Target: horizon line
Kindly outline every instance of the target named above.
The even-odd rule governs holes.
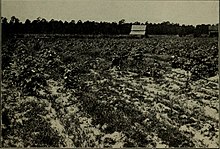
[[[8,18],[4,16],[1,16],[1,18],[6,18],[8,22],[9,20],[10,22],[10,19],[14,16],[15,17],[20,20],[18,21],[24,24],[26,20],[30,20],[32,23],[35,19],[36,20],[39,18],[40,20],[44,19],[48,22],[52,21],[50,20],[58,21],[62,21],[63,23],[66,22],[70,23],[71,21],[75,21],[75,23],[80,22],[78,21],[82,21],[82,23],[84,23],[88,21],[91,22],[100,23],[104,22],[105,23],[117,23],[118,25],[119,21],[106,21],[102,20],[104,21],[91,20],[87,19],[89,20],[80,20],[82,19],[77,20],[73,19],[68,21],[68,20],[59,19],[53,18],[47,20],[47,19],[43,17],[38,17],[34,19],[32,19],[26,18],[25,20],[21,21],[19,18],[13,15],[13,16],[12,16]],[[182,26],[183,25],[190,26],[205,25],[218,25],[219,23],[220,22],[212,23],[202,23],[194,25],[192,24],[187,24],[175,22],[172,22],[168,20],[164,20],[159,22],[152,22],[146,21],[144,22],[139,22],[138,20],[133,22],[127,21],[126,20],[122,18],[120,21],[123,20],[125,20],[125,23],[122,24],[133,24],[138,22],[139,23],[144,25],[148,22],[148,24],[158,24],[167,23],[165,22],[172,24],[177,24]]]

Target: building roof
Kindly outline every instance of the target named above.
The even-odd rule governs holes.
[[[145,35],[146,29],[146,25],[132,25],[132,26],[131,30],[130,35]]]
[[[134,31],[145,31],[146,29],[146,25],[132,25],[132,26],[131,30]]]
[[[214,25],[216,26],[209,26],[209,31],[218,31],[218,25]]]

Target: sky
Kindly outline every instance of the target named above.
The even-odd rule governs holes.
[[[147,21],[151,23],[160,23],[164,21],[168,21],[172,23],[176,23],[189,25],[206,24],[215,24],[219,22],[219,4],[218,0],[205,0],[201,1],[195,0],[179,0],[167,1],[158,0],[154,1],[146,0],[1,0],[1,11],[2,9],[1,16],[6,17],[9,19],[13,16],[15,16],[23,22],[27,19],[33,20],[39,17],[44,18],[48,21],[52,19],[65,21],[69,21],[74,20],[77,22],[78,20],[87,21],[87,20],[101,22],[99,21],[113,22],[117,22],[124,18],[127,23],[138,21],[144,23]]]

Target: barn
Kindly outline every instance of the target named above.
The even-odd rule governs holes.
[[[209,37],[218,37],[218,25],[211,25],[213,26],[209,26]]]
[[[146,35],[146,25],[132,25],[131,29],[130,36],[137,37],[145,37]]]

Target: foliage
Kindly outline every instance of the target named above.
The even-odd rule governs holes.
[[[99,38],[95,39],[61,38],[39,38],[40,34],[35,36],[38,38],[14,38],[4,43],[2,51],[4,57],[3,66],[2,98],[3,146],[8,147],[158,147],[158,143],[172,147],[207,147],[198,140],[194,136],[201,132],[204,125],[213,124],[217,129],[218,121],[214,118],[215,114],[209,115],[205,113],[207,107],[216,107],[209,109],[213,111],[219,107],[214,104],[217,96],[218,85],[213,81],[208,82],[211,89],[207,89],[206,82],[202,82],[203,78],[210,81],[210,77],[216,77],[218,60],[217,40],[213,38],[178,38],[168,37],[164,38],[130,39]],[[201,139],[214,137],[210,140],[216,139],[218,130],[211,127],[206,129],[210,136]],[[192,91],[183,89],[186,81],[190,83]],[[193,129],[189,133],[182,130],[185,126]],[[190,74],[191,80],[186,75]],[[205,102],[206,98],[211,100]]]
[[[8,23],[8,19],[3,16],[1,20],[3,31],[3,39],[7,38],[8,34],[67,34],[90,35],[128,35],[130,32],[132,23],[125,23],[125,20],[123,19],[117,23],[115,22],[109,23],[111,22],[101,22],[87,21],[83,22],[80,20],[77,21],[73,20],[69,22],[66,21],[64,22],[52,19],[49,21],[43,18],[38,17],[36,20],[30,21],[28,18],[23,24],[19,19],[14,16],[13,15]],[[202,34],[208,34],[208,27],[211,25],[198,25],[195,27],[191,25],[180,25],[176,23],[165,22],[159,23],[150,23],[146,22],[147,28],[147,34],[152,35],[176,35],[183,36],[195,34],[193,35],[198,38]],[[132,24],[144,24],[139,22],[135,22]]]

